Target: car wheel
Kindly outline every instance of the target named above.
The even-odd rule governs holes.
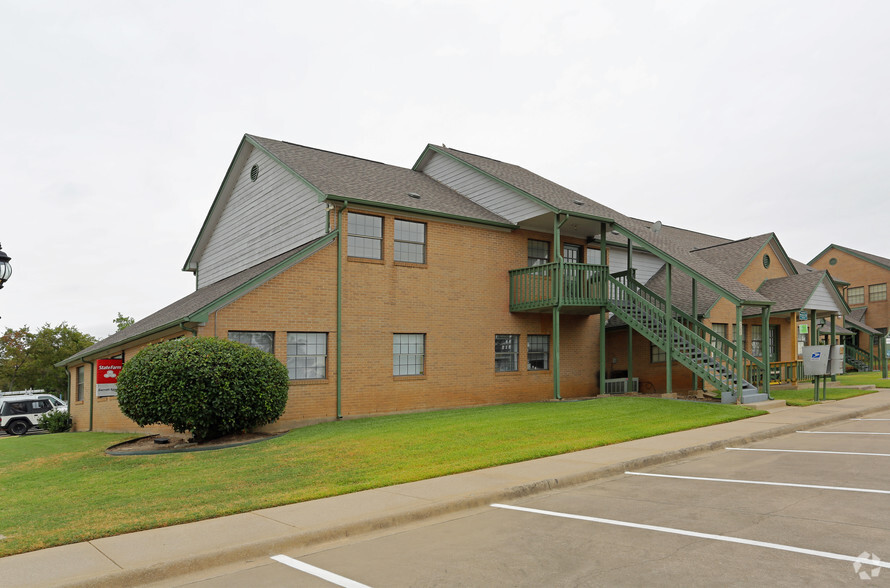
[[[17,420],[7,425],[7,432],[12,435],[22,435],[26,434],[29,428],[29,424],[23,420]]]

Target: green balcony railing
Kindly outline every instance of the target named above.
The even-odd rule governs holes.
[[[555,307],[561,302],[563,306],[601,306],[606,304],[606,281],[608,273],[608,266],[560,262],[553,262],[547,264],[510,271],[510,308],[511,312],[536,310]]]

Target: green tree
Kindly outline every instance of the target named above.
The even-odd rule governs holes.
[[[55,367],[56,363],[95,343],[96,339],[63,322],[54,328],[48,323],[32,334],[27,326],[17,330],[8,329],[0,339],[0,387],[6,390],[43,389],[50,393],[66,398],[68,387],[67,373],[64,367]]]
[[[117,325],[117,331],[121,331],[136,322],[134,318],[132,317],[122,315],[119,311],[116,318],[112,321]]]

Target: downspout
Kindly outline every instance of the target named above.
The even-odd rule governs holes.
[[[627,393],[636,392],[633,388],[633,327],[628,323],[627,328],[628,345],[627,350],[627,383],[625,389]],[[633,243],[629,238],[627,241],[627,269],[628,287],[630,287],[630,280],[636,278],[632,268],[633,260]]]
[[[665,369],[666,375],[666,394],[672,394],[673,374],[672,375],[673,352],[673,321],[672,288],[672,273],[670,264],[666,262],[665,267],[666,271],[665,308],[666,343],[665,347],[666,355],[666,365]]]
[[[93,390],[95,386],[95,366],[93,362],[88,360],[83,360],[91,366],[90,377],[91,384],[89,390],[90,398],[89,425],[89,431],[93,431],[94,400],[95,396]]]
[[[336,379],[336,420],[342,419],[342,379],[341,375],[342,341],[342,277],[343,265],[342,261],[343,257],[342,237],[343,215],[344,211],[348,208],[348,201],[343,201],[343,206],[338,210],[337,229],[337,307],[336,311],[337,333],[337,339],[336,343],[337,351],[336,368],[337,372]]]

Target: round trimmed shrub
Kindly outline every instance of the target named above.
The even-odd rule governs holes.
[[[273,422],[283,413],[287,401],[289,376],[286,367],[272,355],[240,343],[208,337],[194,337],[178,339],[150,345],[125,362],[118,376],[118,401],[122,413],[141,426],[160,424],[170,425],[178,433],[190,431],[197,441],[201,441],[247,430]]]

